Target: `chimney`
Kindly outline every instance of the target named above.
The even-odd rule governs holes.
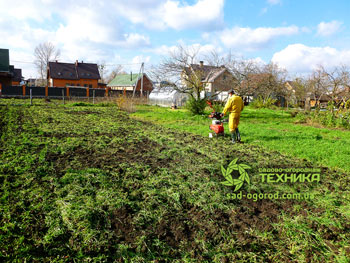
[[[76,66],[78,66],[78,60],[76,60],[75,65]]]
[[[58,63],[58,60],[55,60],[56,63]]]
[[[83,59],[82,62],[80,63],[83,63]]]
[[[200,61],[200,67],[202,68],[204,64],[203,61]]]

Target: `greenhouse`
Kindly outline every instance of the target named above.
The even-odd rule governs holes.
[[[154,105],[165,106],[165,107],[170,106],[174,106],[179,107],[184,106],[185,103],[188,97],[188,95],[180,92],[176,90],[172,87],[164,87],[160,88],[156,88],[150,93],[149,98],[149,102]]]

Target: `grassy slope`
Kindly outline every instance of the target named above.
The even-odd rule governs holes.
[[[269,150],[276,150],[286,154],[300,158],[305,158],[316,164],[324,165],[329,167],[340,168],[350,172],[350,163],[348,160],[350,153],[350,132],[339,130],[323,128],[319,128],[294,124],[294,119],[288,112],[264,109],[258,110],[246,107],[242,114],[240,128],[242,139],[246,143],[262,146]],[[206,116],[202,117],[192,117],[184,110],[179,110],[175,111],[170,109],[151,106],[139,106],[138,111],[132,115],[136,118],[149,120],[167,127],[186,131],[205,136],[208,136],[209,131],[208,128],[210,121]],[[228,133],[228,124],[226,127],[226,133]]]
[[[251,145],[236,145],[234,149],[222,139],[214,140],[133,120],[113,107],[30,107],[10,106],[0,108],[1,119],[0,170],[0,258],[7,261],[53,261],[62,262],[75,260],[149,262],[156,259],[200,262],[328,262],[333,261],[346,262],[350,249],[349,200],[350,196],[349,175],[323,168],[321,184],[267,185],[258,182],[257,169],[263,167],[311,167],[311,163],[303,160],[292,158]],[[255,202],[247,200],[226,200],[226,194],[232,192],[232,188],[221,185],[220,165],[226,166],[234,158],[239,158],[239,162],[251,165],[251,186],[245,185],[243,190],[253,192],[290,191],[307,191],[316,193],[316,200],[266,200]]]

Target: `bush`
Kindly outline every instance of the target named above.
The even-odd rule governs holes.
[[[254,99],[252,103],[250,103],[251,107],[256,108],[273,108],[274,105],[276,101],[277,100],[270,97],[267,97],[265,100],[263,97],[259,96],[258,98]]]
[[[222,112],[225,105],[225,103],[220,101],[216,101],[212,102],[212,107],[215,112]]]
[[[331,112],[333,111],[317,111],[317,110],[310,113],[305,112],[301,112],[296,115],[296,123],[305,123],[309,122],[313,123],[317,123],[327,127],[336,127],[341,128],[350,129],[350,111],[345,110],[341,111]]]
[[[305,112],[298,112],[300,113],[296,113],[295,118],[296,118],[295,123],[306,123],[309,117],[309,114]]]
[[[186,104],[186,109],[187,109],[194,115],[199,115],[204,114],[204,111],[207,105],[206,101],[208,100],[204,99],[196,99],[192,97],[190,97]]]

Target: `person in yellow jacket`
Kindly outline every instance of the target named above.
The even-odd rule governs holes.
[[[228,112],[230,113],[229,118],[229,129],[231,134],[232,140],[233,143],[242,141],[241,140],[240,134],[238,128],[241,112],[243,110],[244,106],[244,105],[243,101],[241,97],[235,94],[234,90],[230,90],[228,94],[229,94],[229,97],[221,115],[223,116]]]

